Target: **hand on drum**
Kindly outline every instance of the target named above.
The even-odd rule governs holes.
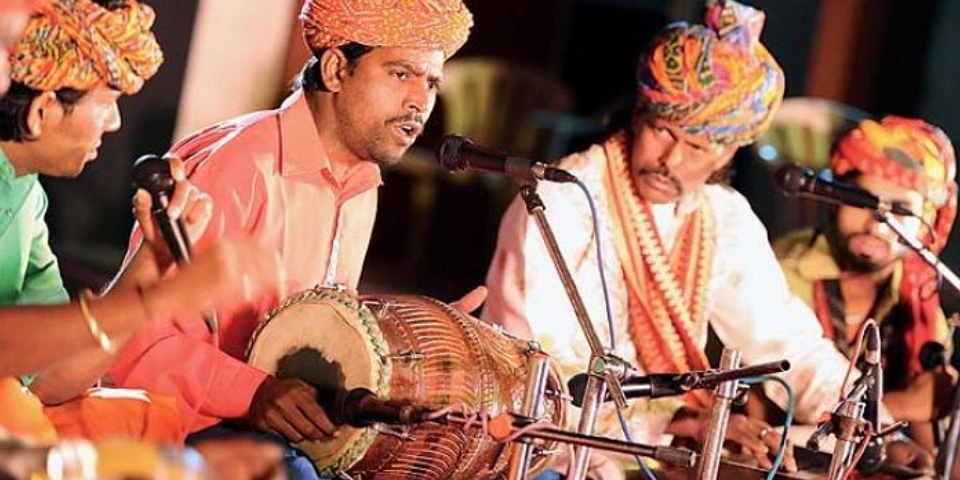
[[[252,426],[263,431],[274,431],[294,443],[306,440],[323,440],[336,435],[337,427],[331,422],[323,408],[318,403],[316,389],[299,379],[268,376],[256,391],[249,410],[249,420]]]
[[[466,314],[471,314],[479,308],[483,304],[486,299],[488,292],[486,287],[481,285],[475,288],[466,294],[460,299],[449,304],[454,308]]]
[[[729,420],[726,437],[726,442],[737,446],[743,454],[755,459],[761,468],[771,468],[773,460],[778,452],[781,440],[781,435],[765,422],[739,414],[731,414]],[[709,411],[683,408],[675,415],[666,432],[677,436],[693,438],[702,445],[708,428]],[[786,451],[781,468],[788,472],[797,472],[797,465],[794,456],[792,444],[788,441],[786,445]]]

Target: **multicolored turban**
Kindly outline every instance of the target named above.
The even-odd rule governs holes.
[[[661,31],[641,56],[638,63],[638,106],[647,114],[675,125],[687,133],[706,137],[710,142],[740,146],[751,143],[768,128],[782,99],[784,91],[784,75],[779,65],[759,40],[765,18],[763,12],[730,0],[708,0],[704,25],[681,22],[672,24]]]
[[[957,212],[956,162],[954,149],[949,139],[941,129],[919,120],[888,115],[878,122],[865,120],[838,141],[831,160],[831,169],[835,175],[842,176],[857,172],[874,175],[921,194],[924,199],[924,212],[919,212],[933,229],[923,239],[930,249],[937,253],[943,249],[949,237]],[[935,339],[936,324],[941,315],[936,272],[917,255],[911,251],[903,258],[903,276],[900,286],[901,301],[911,312],[912,328],[908,329],[906,341],[911,351],[911,371],[919,372],[919,350],[925,342]]]
[[[306,0],[300,15],[306,43],[313,52],[354,42],[369,46],[404,47],[442,50],[448,59],[466,42],[473,23],[472,16],[461,0]]]
[[[10,62],[12,79],[36,90],[53,91],[66,87],[85,91],[101,83],[131,95],[139,91],[146,79],[155,74],[163,60],[162,52],[150,30],[156,16],[151,8],[134,0],[127,0],[124,6],[114,9],[107,9],[89,0],[46,0],[29,23],[20,41],[11,49]]]

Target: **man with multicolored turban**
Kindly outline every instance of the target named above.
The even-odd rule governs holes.
[[[834,342],[839,350],[849,355],[861,323],[869,317],[879,321],[883,344],[886,397],[887,407],[902,412],[901,417],[912,421],[911,434],[928,448],[934,446],[930,424],[922,422],[943,415],[948,404],[951,380],[934,353],[950,342],[949,331],[939,301],[939,283],[935,270],[902,244],[888,226],[877,221],[870,211],[839,205],[832,214],[830,223],[820,228],[794,232],[776,242],[775,248],[791,289],[814,310],[823,328],[824,336]],[[838,140],[829,166],[834,176],[868,191],[889,202],[899,203],[916,213],[916,217],[900,218],[909,233],[927,244],[937,254],[946,244],[956,216],[957,204],[956,164],[953,145],[941,130],[920,120],[888,116],[879,121],[865,120]]]
[[[313,54],[304,67],[297,87],[279,109],[251,114],[214,125],[181,140],[170,151],[186,161],[190,181],[212,196],[214,203],[212,226],[194,246],[199,252],[224,234],[237,233],[252,237],[280,255],[287,273],[281,290],[292,293],[319,285],[339,284],[355,291],[374,222],[381,166],[396,163],[419,136],[434,107],[445,61],[466,42],[473,18],[460,0],[307,0],[300,13],[305,39]],[[138,332],[109,373],[118,384],[173,394],[194,414],[186,417],[184,428],[195,433],[229,419],[246,419],[256,429],[275,432],[294,442],[327,438],[336,430],[317,400],[316,390],[300,380],[273,377],[245,363],[247,345],[266,313],[277,304],[276,299],[262,299],[237,314],[219,314],[219,342],[212,339],[200,318],[183,318],[174,325],[152,325]],[[299,475],[316,475],[304,460],[294,460]],[[136,245],[141,232],[134,231],[131,246]]]
[[[759,39],[764,13],[733,1],[708,2],[704,24],[674,23],[658,34],[640,57],[638,67],[638,95],[629,126],[587,150],[562,159],[559,166],[572,172],[588,187],[596,203],[600,235],[596,238],[591,227],[591,210],[582,192],[572,184],[541,184],[539,190],[565,259],[569,264],[601,339],[610,338],[612,326],[616,352],[647,373],[681,372],[711,368],[704,351],[710,326],[725,346],[741,351],[745,365],[786,358],[793,368],[783,376],[797,392],[797,418],[813,421],[834,405],[848,363],[823,337],[818,321],[800,299],[790,293],[762,226],[743,196],[724,184],[735,150],[754,141],[769,125],[784,95],[784,74]],[[491,293],[482,316],[537,341],[558,360],[567,376],[585,369],[590,352],[556,274],[541,237],[518,198],[507,211],[501,225],[498,245],[486,281]],[[636,440],[658,444],[671,434],[702,440],[708,394],[633,403],[627,414]],[[734,414],[726,437],[766,466],[778,448],[779,437],[767,423]],[[616,416],[607,415],[598,426],[600,434],[620,435]],[[785,406],[785,394],[771,389],[771,396]],[[610,290],[610,320],[604,302],[604,290]],[[606,286],[598,270],[606,271]]]

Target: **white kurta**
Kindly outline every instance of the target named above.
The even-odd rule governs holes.
[[[705,195],[715,216],[717,243],[707,300],[707,310],[710,323],[725,346],[740,350],[744,366],[784,358],[791,360],[792,369],[783,375],[797,393],[797,420],[809,423],[834,406],[848,363],[822,335],[821,328],[812,311],[790,292],[767,239],[766,231],[744,197],[729,187],[708,185],[676,204],[653,205],[656,228],[669,251],[685,214],[689,213],[693,195]],[[516,199],[505,214],[500,229],[498,243],[486,284],[490,291],[482,317],[516,332],[528,331],[559,363],[565,377],[585,370],[591,353],[533,219],[528,215],[521,198]],[[551,225],[602,342],[610,342],[588,203],[576,185],[541,183],[539,190]],[[639,366],[629,329],[627,286],[613,241],[604,182],[606,160],[602,146],[595,145],[585,152],[565,158],[560,165],[585,182],[596,203],[599,217],[602,255],[611,302],[617,354]],[[635,440],[657,444],[668,439],[661,433],[680,404],[675,398],[652,401],[633,401],[629,417]],[[597,433],[619,437],[620,430],[610,407],[598,424]],[[774,384],[766,391],[780,406],[786,406],[786,395]],[[698,338],[702,348],[707,343],[706,323]]]

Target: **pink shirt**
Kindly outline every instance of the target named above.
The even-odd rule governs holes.
[[[290,294],[324,283],[337,234],[334,282],[356,289],[375,218],[378,186],[382,183],[378,165],[365,161],[348,168],[342,178],[335,177],[330,165],[338,161],[327,157],[304,95],[299,91],[290,96],[280,109],[253,113],[206,128],[177,143],[171,150],[185,160],[190,181],[214,198],[213,219],[194,250],[198,252],[215,239],[241,233],[255,237],[261,244],[280,253],[286,272],[284,291]],[[253,395],[267,374],[245,364],[245,350],[257,325],[277,302],[273,299],[248,306],[234,315],[219,314],[219,349],[214,345],[199,315],[169,323],[152,324],[142,328],[123,350],[109,373],[112,379],[121,385],[178,396],[187,432],[201,430],[223,419],[246,417]],[[140,232],[133,230],[128,257],[140,240]]]

